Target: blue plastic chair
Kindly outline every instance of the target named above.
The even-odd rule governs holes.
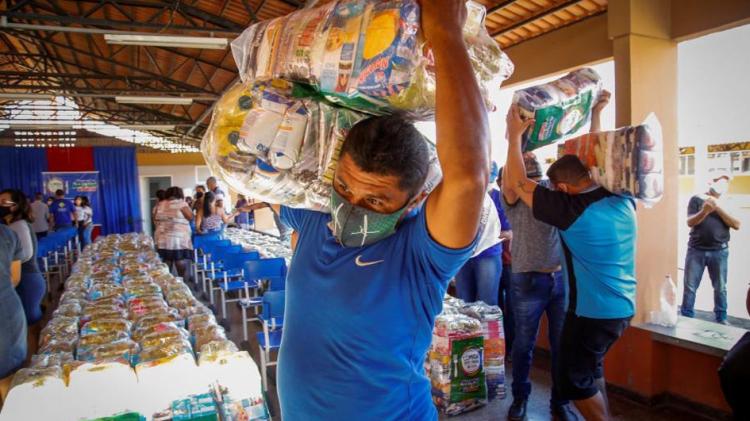
[[[221,295],[222,309],[222,317],[225,321],[227,317],[226,302],[237,302],[243,299],[242,292],[246,290],[244,275],[244,264],[248,261],[260,259],[258,252],[240,252],[221,255],[216,255],[221,259],[222,269],[219,273],[212,271],[212,275],[209,281],[209,286],[212,305],[213,303],[214,291],[219,290]],[[234,292],[238,292],[237,298],[229,298],[228,294]],[[241,246],[237,246],[241,250]]]
[[[196,257],[196,264],[195,268],[196,280],[199,276],[204,295],[207,295],[206,282],[206,274],[210,271],[218,269],[222,269],[220,265],[213,261],[212,256],[215,252],[214,250],[219,247],[228,246],[232,245],[231,241],[229,240],[218,238],[214,238],[201,243],[200,247],[196,249],[195,253]]]
[[[282,258],[274,258],[272,259],[263,259],[246,262],[244,266],[244,277],[246,288],[245,295],[245,299],[239,301],[242,312],[243,334],[244,340],[248,341],[248,323],[254,321],[261,321],[262,315],[258,315],[258,309],[262,304],[263,297],[257,297],[257,290],[262,286],[262,282],[266,280],[266,291],[281,291],[285,289],[285,284],[287,272],[286,261]],[[247,311],[252,306],[255,310],[255,317],[248,318]],[[250,289],[253,285],[257,285],[253,296],[250,295]]]
[[[285,306],[285,291],[267,291],[263,297],[263,308],[262,312],[263,318],[263,331],[256,334],[260,349],[261,366],[263,386],[263,390],[267,392],[267,376],[268,367],[277,365],[277,361],[271,360],[271,351],[280,349],[282,334],[282,328],[277,328],[273,329],[271,323],[277,319],[283,319]]]

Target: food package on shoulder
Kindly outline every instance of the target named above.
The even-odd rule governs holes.
[[[522,117],[536,120],[531,129],[524,134],[523,143],[525,151],[530,151],[553,143],[576,132],[590,121],[592,108],[601,88],[600,76],[592,68],[583,68],[574,71],[559,79],[544,84],[523,89],[515,92],[513,99],[513,103],[518,105]]]
[[[649,208],[661,200],[664,190],[664,174],[663,167],[664,157],[661,126],[655,115],[651,113],[641,125],[624,127],[613,131],[586,134],[567,141],[562,149],[563,154],[578,156],[586,167],[590,169],[593,180],[612,193],[630,196],[640,200]]]
[[[385,114],[398,110],[407,112],[416,117],[430,118],[434,115],[435,97],[435,77],[434,60],[420,28],[420,10],[417,0],[394,0],[375,2],[368,0],[339,0],[314,8],[303,9],[273,20],[254,24],[232,43],[232,52],[244,82],[276,78],[281,78],[311,86],[330,101],[349,108],[373,114]],[[468,52],[478,80],[483,86],[482,92],[487,92],[486,85],[492,80],[508,79],[513,70],[512,63],[485,29],[484,22],[486,11],[482,5],[468,1],[468,17],[464,32]]]

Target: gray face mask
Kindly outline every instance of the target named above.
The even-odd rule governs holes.
[[[363,247],[374,243],[386,238],[395,233],[397,224],[408,207],[408,205],[397,211],[389,214],[383,214],[350,204],[347,200],[342,197],[332,187],[331,194],[331,213],[332,217],[331,228],[334,236],[344,247]]]

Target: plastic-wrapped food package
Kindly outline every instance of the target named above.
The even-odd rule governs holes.
[[[429,355],[433,400],[440,411],[448,415],[455,415],[472,410],[487,403],[487,390],[484,367],[484,341],[481,323],[477,320],[461,314],[441,314],[436,319],[432,347]]]
[[[205,313],[203,314],[198,314],[188,317],[187,322],[188,328],[191,332],[202,326],[210,325],[218,325],[217,321],[213,313]]]
[[[61,368],[57,366],[42,368],[25,368],[18,371],[14,376],[10,387],[11,389],[22,384],[33,384],[35,387],[42,386],[47,380],[52,378],[64,380],[63,372]]]
[[[524,150],[529,151],[554,143],[558,140],[577,131],[590,121],[591,111],[601,87],[600,77],[592,68],[582,68],[552,82],[519,90],[514,94],[513,103],[518,104],[522,118],[535,119],[535,123],[531,130],[524,134]]]
[[[226,334],[224,328],[218,325],[213,324],[209,324],[190,331],[193,335],[195,349],[199,350],[205,345],[214,341],[218,341],[227,340]]]
[[[118,362],[132,366],[134,359],[138,352],[138,346],[134,341],[125,339],[114,342],[97,345],[93,345],[79,348],[77,358],[78,361],[94,363],[111,362]]]
[[[643,201],[649,207],[660,201],[664,191],[664,181],[663,166],[664,158],[661,125],[654,114],[650,114],[642,125],[621,128],[614,131],[591,133],[566,141],[563,148],[563,154],[577,155],[591,171],[592,176],[597,183],[612,193],[632,196]]]
[[[216,340],[203,344],[199,349],[199,365],[209,361],[214,361],[219,358],[239,352],[239,350],[235,344],[228,340]]]
[[[400,109],[419,117],[429,118],[434,114],[435,96],[435,77],[431,50],[427,46],[420,28],[420,10],[416,0],[393,0],[378,2],[363,0],[340,0],[328,3],[318,8],[301,10],[269,22],[261,22],[250,27],[232,43],[232,51],[244,82],[274,78],[282,78],[309,85],[332,102],[354,109],[376,114],[384,114]],[[469,54],[479,82],[484,86],[491,80],[507,79],[513,71],[512,63],[486,31],[484,24],[486,9],[477,3],[468,2],[469,12],[464,34]]]
[[[43,368],[58,367],[62,368],[66,364],[74,361],[73,353],[63,352],[58,353],[48,354],[39,354],[32,356],[30,364],[30,368]]]
[[[184,355],[187,354],[192,355],[193,352],[189,342],[184,340],[180,341],[177,341],[164,345],[151,348],[146,348],[141,350],[137,357],[137,366],[140,368],[147,366],[151,367],[165,363],[180,355]]]
[[[149,333],[144,335],[139,338],[139,343],[144,349],[149,348],[163,346],[178,341],[187,340],[189,337],[187,332],[179,328],[177,329],[172,329]]]
[[[180,318],[176,311],[174,312],[162,313],[158,314],[148,315],[138,319],[134,325],[134,329],[139,329],[147,327],[156,324],[167,322],[172,322],[179,326],[184,326],[184,320]]]
[[[49,338],[44,345],[40,347],[39,354],[73,353],[75,350],[79,339],[77,335],[74,336],[60,335]]]
[[[504,398],[506,392],[505,381],[505,337],[503,327],[503,314],[501,310],[498,306],[490,306],[483,302],[479,302],[468,304],[459,308],[460,313],[481,321],[484,340],[484,364],[489,400],[497,398]]]
[[[87,322],[81,329],[81,336],[84,336],[104,332],[115,331],[130,332],[131,324],[127,319],[97,319]]]
[[[83,336],[80,337],[78,345],[79,349],[92,346],[102,345],[129,339],[129,334],[127,331],[111,330],[109,331],[104,331]]]

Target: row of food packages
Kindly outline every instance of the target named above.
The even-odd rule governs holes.
[[[210,309],[196,299],[183,281],[171,275],[154,251],[150,238],[140,235],[108,236],[86,248],[74,266],[71,275],[65,283],[65,290],[51,320],[41,331],[39,353],[33,356],[30,367],[19,371],[14,377],[13,384],[18,385],[48,376],[64,378],[79,365],[86,363],[104,363],[119,362],[139,369],[163,364],[181,355],[196,355],[200,361],[213,359],[238,351],[236,345],[227,339],[224,329],[219,325]]]

